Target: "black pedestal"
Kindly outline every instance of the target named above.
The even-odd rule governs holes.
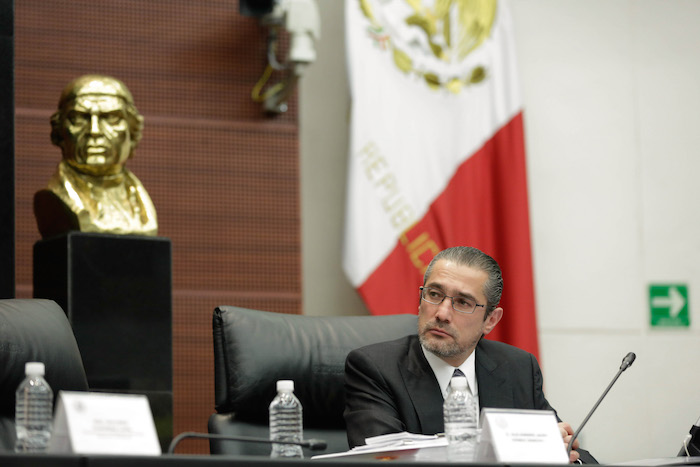
[[[172,438],[172,274],[171,243],[168,238],[116,235],[76,232],[69,233],[39,241],[34,246],[34,297],[53,299],[64,309],[73,328],[85,368],[90,389],[146,394],[149,398],[161,443]]]

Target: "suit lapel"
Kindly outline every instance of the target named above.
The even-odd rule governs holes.
[[[417,337],[410,343],[406,364],[401,366],[401,373],[410,398],[417,414],[419,427],[407,426],[407,431],[430,434],[444,432],[442,405],[443,401],[442,394],[433,372],[423,354]]]
[[[475,366],[477,382],[479,390],[479,404],[481,408],[486,407],[514,408],[514,399],[513,386],[508,373],[508,362],[497,362],[488,351],[488,346],[483,345],[483,338],[476,347],[476,359]]]

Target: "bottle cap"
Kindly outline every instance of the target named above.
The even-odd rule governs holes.
[[[34,375],[43,376],[45,373],[45,366],[43,362],[25,362],[25,375]]]
[[[451,379],[450,386],[452,387],[450,388],[463,390],[467,388],[467,378],[463,376],[456,376]]]
[[[294,381],[292,380],[278,380],[276,386],[277,391],[293,391],[294,389]]]

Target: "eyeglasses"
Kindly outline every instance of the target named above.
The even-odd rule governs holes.
[[[452,302],[452,307],[455,311],[466,314],[473,314],[477,307],[485,307],[485,304],[478,304],[474,299],[466,297],[457,297],[447,296],[446,294],[439,290],[428,287],[418,287],[421,291],[421,299],[426,302],[435,305],[441,304],[445,298],[450,298]]]

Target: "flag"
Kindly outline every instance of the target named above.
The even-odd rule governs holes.
[[[531,252],[522,110],[518,85],[512,22],[504,0],[346,0],[346,42],[352,107],[348,172],[348,186],[342,268],[372,314],[417,313],[422,276],[431,258],[443,248],[462,245],[476,247],[495,258],[501,266],[504,280],[503,319],[488,337],[507,342],[534,353],[538,352]]]

